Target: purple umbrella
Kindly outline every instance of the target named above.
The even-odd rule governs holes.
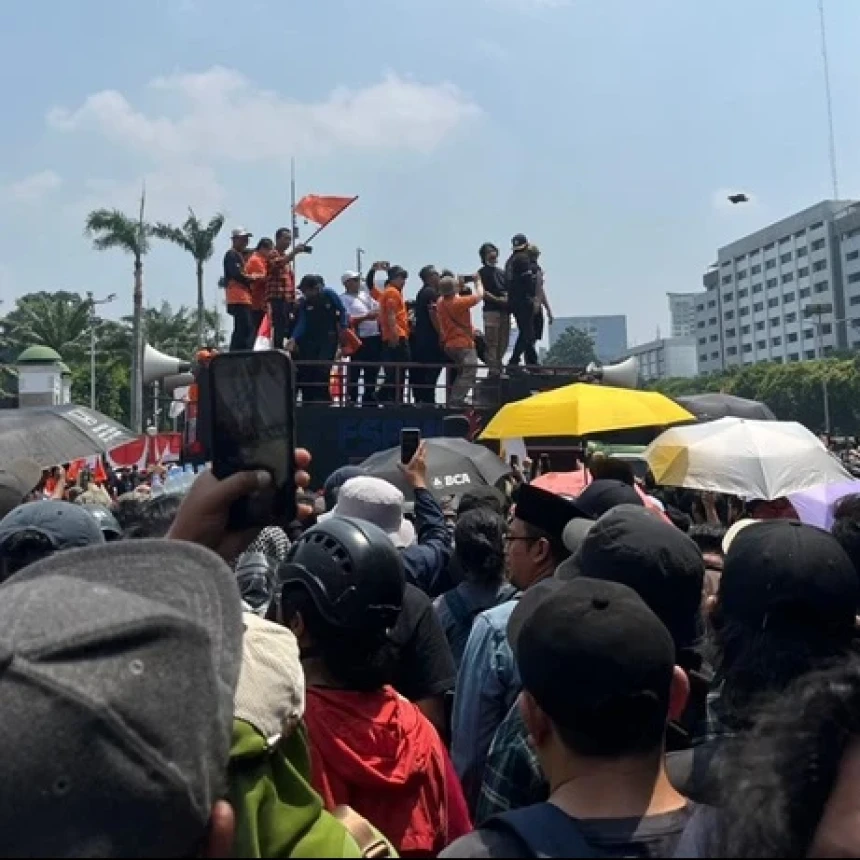
[[[843,482],[821,485],[788,496],[802,522],[822,528],[829,531],[833,525],[835,505],[843,498],[847,496],[860,493],[860,480],[850,480]]]

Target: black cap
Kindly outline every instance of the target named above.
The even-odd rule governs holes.
[[[611,510],[598,520],[585,540],[574,562],[580,576],[625,584],[636,591],[669,630],[677,648],[686,648],[694,644],[698,636],[704,574],[704,562],[700,551],[692,539],[675,527],[667,523],[655,513],[641,506],[622,505]]]
[[[512,248],[514,251],[527,250],[529,245],[529,241],[525,234],[519,233],[512,237]]]
[[[305,532],[291,547],[286,563],[279,568],[278,577],[285,590],[297,586],[307,591],[324,620],[331,625],[347,630],[366,632],[383,632],[392,628],[396,623],[402,608],[405,585],[404,567],[401,555],[385,532],[377,526],[364,520],[333,516]]]
[[[516,640],[516,657],[523,685],[552,720],[561,726],[569,725],[569,715],[608,708],[617,713],[619,705],[630,701],[632,714],[660,724],[668,719],[668,705],[675,660],[675,650],[671,636],[659,619],[632,589],[616,583],[585,579],[581,579],[546,590],[542,600],[536,601],[522,624]]]
[[[576,499],[577,506],[583,511],[586,516],[597,519],[613,508],[625,504],[644,507],[644,503],[641,497],[633,487],[619,480],[613,479],[598,479],[587,485]]]
[[[849,637],[853,634],[856,610],[860,599],[860,583],[851,560],[833,536],[825,531],[796,521],[777,520],[757,523],[737,534],[725,559],[719,592],[719,612],[723,619],[737,621],[755,629],[783,626],[793,631],[808,630],[829,631]]]
[[[569,521],[584,515],[577,503],[529,484],[524,484],[516,491],[514,514],[516,518],[544,531],[561,542],[564,530]]]

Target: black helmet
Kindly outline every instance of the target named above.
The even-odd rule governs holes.
[[[305,532],[292,546],[285,564],[278,570],[278,578],[285,590],[299,585],[307,591],[323,619],[332,626],[355,631],[389,630],[395,625],[402,607],[405,584],[404,568],[400,553],[385,533],[378,526],[363,520],[332,516]]]
[[[274,591],[275,574],[274,569],[277,564],[263,553],[246,551],[238,559],[235,566],[235,573],[241,597],[246,604],[255,612],[265,612],[269,605]]]
[[[86,504],[82,506],[96,521],[100,529],[105,540],[109,542],[119,540],[123,538],[123,530],[115,516],[107,507],[97,504]]]

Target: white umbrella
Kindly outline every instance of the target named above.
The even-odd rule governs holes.
[[[731,494],[750,499],[774,500],[819,485],[850,480],[851,476],[815,435],[799,423],[742,419],[727,417],[710,423],[670,428],[653,441],[644,453],[656,481],[661,484]]]

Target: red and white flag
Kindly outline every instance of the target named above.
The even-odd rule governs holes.
[[[264,317],[259,328],[253,349],[256,351],[264,351],[273,349],[272,339],[273,335],[270,315],[267,313]]]

